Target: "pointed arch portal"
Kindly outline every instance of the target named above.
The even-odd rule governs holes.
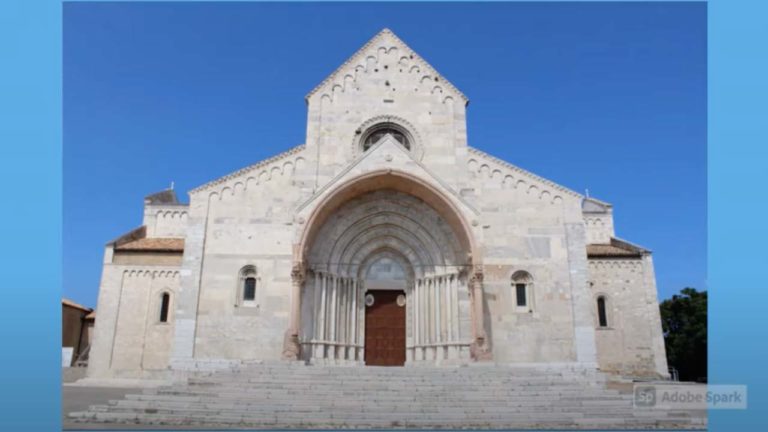
[[[453,202],[427,182],[405,173],[386,171],[361,176],[347,182],[325,196],[309,217],[296,251],[303,275],[293,289],[301,291],[292,326],[301,345],[300,356],[313,362],[392,364],[372,357],[381,350],[365,350],[372,339],[393,350],[403,349],[402,357],[408,363],[428,362],[457,363],[470,359],[470,347],[479,335],[484,338],[481,326],[474,325],[470,281],[477,280],[473,272],[476,256],[471,231]],[[405,323],[391,322],[392,334],[379,326],[375,337],[370,334],[375,329],[366,329],[366,322],[377,323],[400,319]],[[372,306],[376,298],[397,304]],[[371,315],[384,310],[390,311],[388,317]],[[401,292],[404,297],[391,293],[387,290]],[[397,332],[405,328],[405,338]],[[404,308],[404,313],[397,312],[397,307]]]

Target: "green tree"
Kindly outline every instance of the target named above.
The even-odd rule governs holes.
[[[664,300],[660,307],[668,364],[677,370],[681,381],[707,381],[707,291],[698,292],[695,288],[684,288],[679,295],[673,295],[671,299]]]

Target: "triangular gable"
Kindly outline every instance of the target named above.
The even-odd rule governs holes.
[[[311,197],[297,207],[297,213],[302,213],[310,207],[312,203],[317,201],[336,186],[362,174],[384,168],[397,169],[428,181],[445,194],[452,197],[457,205],[462,207],[471,214],[479,215],[478,211],[457,192],[418,161],[390,135],[387,135],[371,148],[360,155],[345,169],[321,188]]]
[[[394,34],[391,30],[384,28],[364,45],[324,80],[306,95],[305,100],[308,102],[311,97],[325,87],[333,86],[334,83],[340,84],[344,76],[350,73],[358,66],[365,65],[366,59],[369,55],[377,55],[380,48],[388,50],[395,47],[402,52],[403,52],[409,63],[418,65],[421,70],[437,79],[450,91],[463,100],[466,106],[469,102],[468,98],[452,84],[435,70],[427,61],[422,58],[404,42]]]

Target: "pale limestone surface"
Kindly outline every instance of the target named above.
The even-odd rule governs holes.
[[[491,360],[497,363],[569,365],[647,376],[667,376],[652,260],[647,252],[635,258],[587,257],[587,244],[609,244],[615,233],[610,205],[583,196],[468,146],[466,131],[466,97],[387,29],[382,31],[308,95],[307,143],[190,191],[188,205],[145,203],[143,224],[148,238],[185,238],[183,254],[127,254],[116,250],[115,242],[106,247],[89,375],[96,377],[145,376],[153,371],[227,367],[231,362],[291,358],[295,355],[309,363],[363,365],[365,288],[385,286],[380,266],[396,264],[400,270],[390,283],[404,288],[407,300],[407,365],[460,364]],[[368,133],[386,123],[408,138],[410,148],[405,148],[393,134],[385,135],[365,152],[362,145]],[[601,294],[607,298],[609,326],[598,329],[596,300]],[[254,301],[242,301],[244,270],[257,280]],[[161,294],[170,293],[172,309],[168,323],[158,322]],[[514,285],[521,274],[525,277],[528,303],[517,306]]]

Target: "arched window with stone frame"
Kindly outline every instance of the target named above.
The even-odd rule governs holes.
[[[258,285],[258,276],[256,267],[252,265],[247,265],[240,270],[237,283],[236,296],[236,305],[249,307],[250,306],[256,306],[256,297]]]
[[[532,276],[526,271],[521,270],[515,272],[512,276],[511,281],[514,310],[518,312],[532,312],[534,307],[533,301],[534,297],[533,292],[533,288],[534,284]]]

